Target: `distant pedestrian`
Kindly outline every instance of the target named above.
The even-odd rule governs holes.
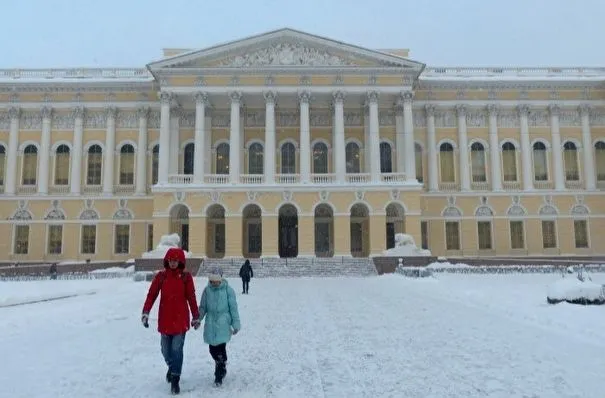
[[[186,333],[191,325],[195,330],[200,327],[200,317],[196,299],[194,281],[191,273],[185,271],[185,255],[183,250],[179,248],[170,248],[165,255],[163,263],[165,269],[157,273],[152,282],[147,294],[142,313],[141,320],[144,327],[148,328],[149,314],[158,295],[161,294],[158,315],[158,330],[161,335],[161,351],[168,368],[166,376],[166,381],[171,384],[171,393],[180,394],[180,388],[179,384],[183,361],[183,350]],[[190,324],[190,311],[193,319]]]
[[[227,371],[226,367],[227,361],[226,345],[230,340],[232,335],[236,335],[241,328],[236,296],[233,289],[223,277],[222,270],[217,267],[210,270],[209,281],[201,296],[199,308],[200,320],[205,318],[203,339],[205,343],[209,344],[209,351],[211,356],[215,362],[215,385],[221,385]]]
[[[239,272],[239,275],[242,280],[243,289],[242,294],[248,294],[250,280],[253,278],[253,270],[248,259],[246,259]]]

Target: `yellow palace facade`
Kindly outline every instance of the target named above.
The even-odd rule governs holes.
[[[438,256],[483,256],[597,254],[605,249],[605,68],[434,68],[408,58],[407,50],[373,50],[286,28],[200,50],[168,49],[161,60],[133,69],[98,69],[0,70],[0,208],[0,261],[127,260],[154,248],[162,235],[177,232],[193,256],[223,257],[374,256],[393,246],[395,233],[404,232]]]

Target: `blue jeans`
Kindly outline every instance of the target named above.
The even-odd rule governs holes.
[[[169,335],[161,334],[161,351],[167,365],[171,374],[180,376],[181,375],[183,360],[183,350],[185,338],[185,333],[177,335]]]

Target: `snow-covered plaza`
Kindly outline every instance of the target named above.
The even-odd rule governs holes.
[[[240,280],[229,279],[237,294],[243,329],[228,346],[228,373],[222,388],[213,387],[213,365],[200,330],[187,333],[181,397],[435,397],[504,397],[602,398],[605,394],[605,310],[604,306],[546,305],[546,289],[560,274],[477,275],[457,274],[437,274],[435,278],[413,279],[395,275],[361,278],[252,279],[249,295],[241,295]],[[0,397],[88,397],[165,397],[170,395],[156,327],[158,302],[153,309],[151,327],[145,330],[140,324],[140,313],[149,283],[120,278],[103,280],[0,282],[0,353]],[[70,295],[76,296],[52,301],[17,305],[21,302]],[[592,274],[594,281],[605,284],[605,274]],[[206,279],[197,278],[198,299]]]

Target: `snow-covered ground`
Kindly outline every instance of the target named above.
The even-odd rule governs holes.
[[[602,398],[605,394],[605,306],[546,305],[547,286],[561,276],[556,274],[522,275],[473,275],[439,274],[434,278],[410,279],[397,275],[363,278],[252,279],[249,296],[238,294],[243,329],[228,346],[228,374],[220,390],[212,386],[213,366],[200,330],[187,334],[181,397],[248,397],[504,397]],[[129,278],[107,280],[0,282],[0,303],[51,295],[59,296],[81,292],[96,292],[60,300],[0,308],[0,397],[169,397],[169,388],[164,379],[165,367],[159,349],[159,334],[155,331],[157,303],[152,314],[152,327],[144,330],[138,319],[149,282],[135,283]],[[605,274],[593,274],[593,281],[605,283]],[[198,296],[206,280],[197,279]],[[230,280],[239,294],[241,287],[238,280]]]

